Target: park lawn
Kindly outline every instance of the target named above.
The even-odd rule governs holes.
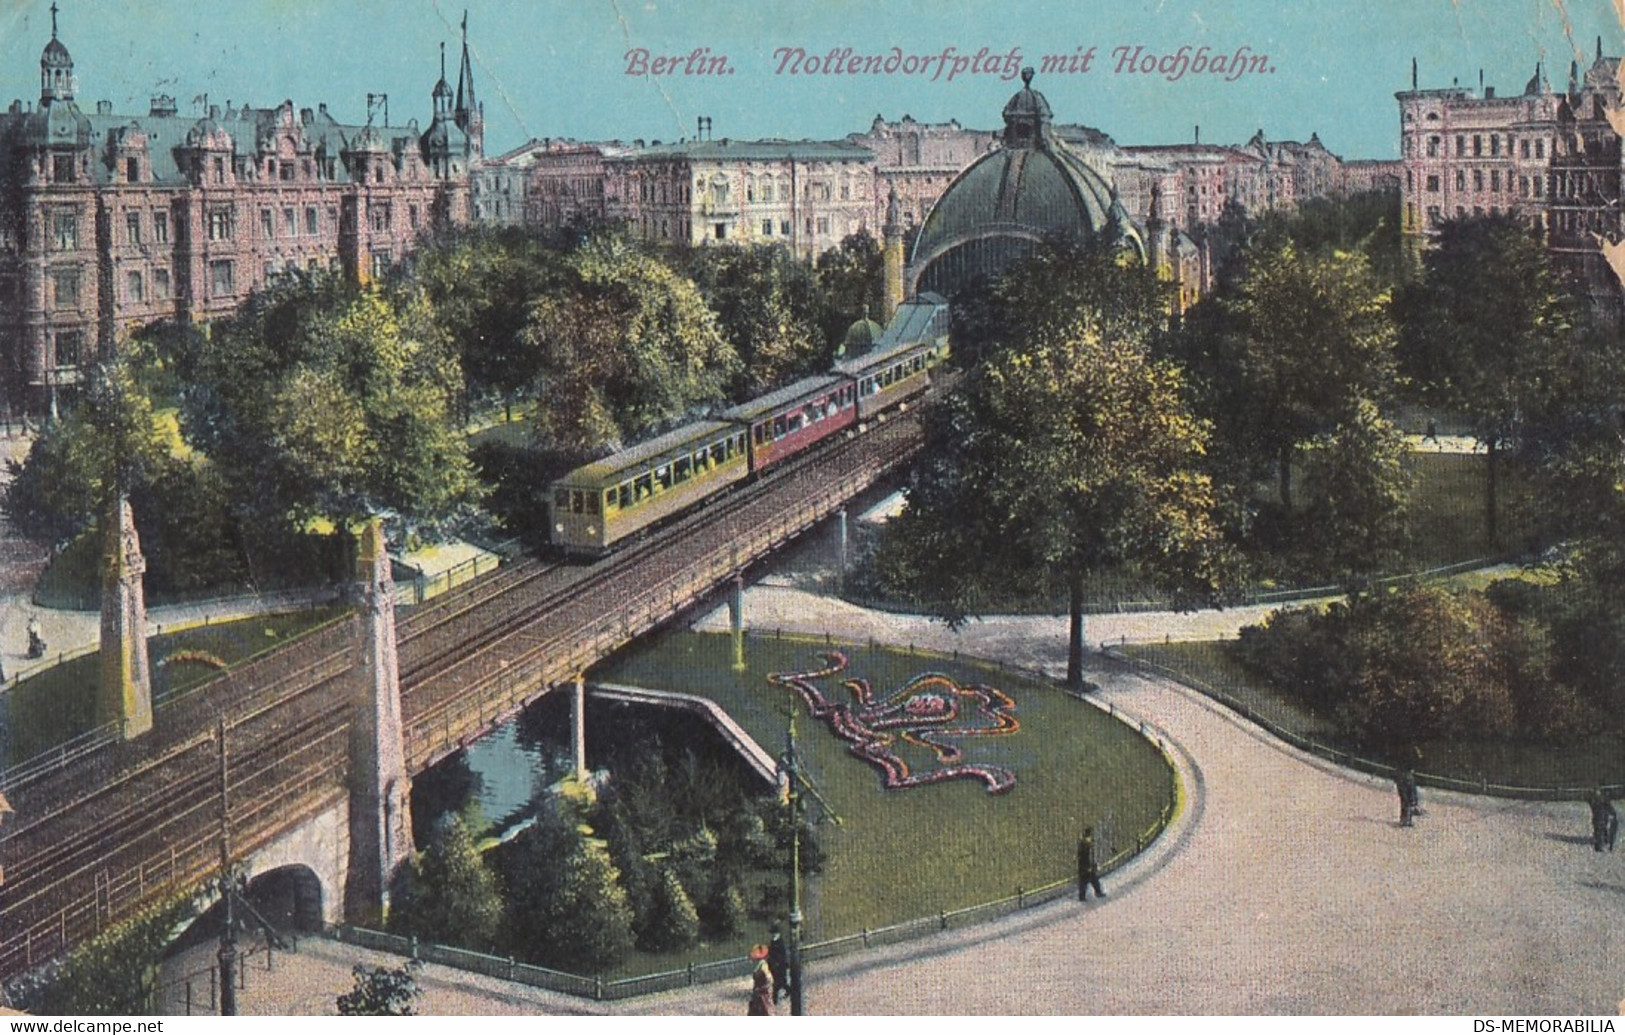
[[[8,765],[14,766],[58,746],[94,728],[100,656],[93,652],[45,669],[0,693],[0,724],[5,735],[0,741]],[[324,608],[217,623],[149,638],[149,655],[153,670],[154,704],[207,681],[219,672],[213,665],[192,660],[169,665],[164,660],[180,651],[199,652],[231,665],[246,661],[330,621],[344,612],[338,609]]]
[[[1107,858],[1155,824],[1172,791],[1172,770],[1155,747],[1103,712],[1037,680],[964,661],[866,647],[846,648],[851,663],[841,676],[818,683],[827,698],[840,699],[839,678],[867,678],[881,697],[921,672],[942,671],[962,684],[986,682],[1014,697],[1020,730],[1005,736],[965,740],[965,761],[1006,765],[1017,771],[1017,784],[1006,794],[990,795],[979,781],[955,780],[909,789],[885,790],[878,771],[853,755],[824,725],[809,718],[798,695],[766,682],[767,672],[818,669],[824,644],[802,639],[748,639],[746,672],[731,670],[731,641],[726,634],[678,633],[635,647],[594,673],[595,680],[700,694],[715,700],[770,753],[783,752],[791,701],[798,705],[797,728],[804,769],[840,823],[824,821],[817,834],[826,855],[823,871],[810,880],[805,905],[809,939],[836,937],[994,900],[1075,877],[1075,845],[1082,826],[1092,823]],[[908,757],[918,773],[928,767],[917,755]]]
[[[1601,734],[1560,745],[1494,741],[1425,741],[1419,745],[1425,760],[1421,772],[1473,782],[1521,788],[1574,788],[1625,783],[1625,737]],[[1292,733],[1381,765],[1393,761],[1362,753],[1352,739],[1342,733],[1334,717],[1319,715],[1289,694],[1256,677],[1234,659],[1232,642],[1192,642],[1171,644],[1130,645],[1122,649],[1130,657],[1154,663],[1177,674],[1183,682],[1205,692],[1216,689]]]
[[[1498,492],[1498,543],[1488,543],[1485,500],[1488,462],[1484,454],[1451,454],[1412,452],[1404,461],[1414,480],[1407,513],[1410,541],[1401,571],[1423,570],[1475,559],[1527,552],[1534,544],[1534,491],[1527,477],[1504,459],[1500,465]]]

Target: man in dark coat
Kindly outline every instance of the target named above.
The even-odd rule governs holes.
[[[1396,788],[1400,801],[1400,826],[1412,827],[1414,816],[1420,813],[1418,787],[1413,771],[1408,767],[1400,770],[1396,776]]]
[[[1593,829],[1592,843],[1595,851],[1602,852],[1606,846],[1609,851],[1614,851],[1618,828],[1618,817],[1616,808],[1599,789],[1592,793],[1590,801]]]
[[[1095,845],[1092,827],[1086,827],[1078,843],[1077,855],[1078,869],[1078,901],[1087,901],[1087,889],[1092,885],[1097,898],[1105,896],[1100,883],[1098,866],[1095,856]]]
[[[789,972],[787,948],[782,936],[780,925],[776,923],[771,926],[771,937],[768,946],[767,962],[773,974],[773,1001],[776,1005],[782,996],[789,993]]]

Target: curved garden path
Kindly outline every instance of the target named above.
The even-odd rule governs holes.
[[[1169,832],[1130,866],[1107,877],[1104,902],[1059,901],[985,925],[809,966],[807,1010],[818,1015],[1028,1013],[1083,1014],[1490,1014],[1615,1013],[1625,990],[1625,857],[1591,851],[1587,810],[1578,803],[1523,803],[1424,790],[1425,814],[1413,829],[1399,829],[1393,785],[1287,749],[1232,713],[1177,685],[1132,674],[1094,659],[1098,697],[1166,735],[1184,771],[1189,805]],[[962,651],[1064,672],[1064,619],[1044,617],[991,619],[955,632],[921,618],[884,615],[780,586],[762,585],[746,592],[746,624]],[[429,966],[422,977],[424,1013],[742,1014],[749,984],[743,979],[620,1003],[595,1004]],[[244,1012],[321,1012],[350,985],[349,963],[375,956],[319,939],[249,986]],[[1218,636],[1256,618],[1249,609],[1212,614],[1091,617],[1092,642]],[[703,628],[726,628],[725,610],[700,622]]]

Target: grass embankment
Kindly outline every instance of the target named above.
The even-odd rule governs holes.
[[[100,655],[92,653],[49,667],[0,694],[0,746],[9,765],[16,765],[95,728]],[[154,704],[217,676],[218,667],[195,659],[168,664],[169,657],[183,651],[235,665],[280,645],[339,615],[338,609],[316,609],[280,615],[269,615],[184,630],[149,638],[149,658],[152,665]]]
[[[1612,735],[1599,735],[1562,745],[1461,741],[1426,741],[1419,744],[1427,773],[1470,781],[1522,787],[1581,787],[1625,783],[1625,739]],[[1390,761],[1372,756],[1345,734],[1335,716],[1319,714],[1291,695],[1261,680],[1236,660],[1232,642],[1195,642],[1191,643],[1132,645],[1123,649],[1128,655],[1156,663],[1192,680],[1194,685],[1214,688],[1289,731],[1334,748],[1385,763]]]
[[[965,761],[1007,766],[1017,773],[1017,783],[1007,794],[989,795],[979,781],[957,780],[909,789],[886,790],[876,769],[848,752],[845,743],[798,707],[797,729],[803,766],[840,824],[825,822],[817,832],[827,856],[823,872],[811,880],[806,906],[809,939],[839,936],[993,900],[1074,876],[1076,841],[1083,824],[1093,824],[1107,857],[1154,824],[1171,791],[1171,772],[1158,750],[1121,723],[1049,685],[975,664],[864,647],[847,649],[850,662],[845,673],[817,684],[828,699],[847,699],[839,680],[865,677],[881,697],[924,671],[944,672],[962,684],[985,682],[1014,697],[1020,729],[1010,735],[964,740]],[[601,680],[704,695],[718,702],[759,744],[776,755],[784,748],[792,691],[767,683],[767,673],[822,668],[817,655],[824,647],[807,640],[748,640],[746,672],[733,672],[728,635],[687,633],[664,637],[630,652],[594,675]],[[929,767],[922,752],[907,755],[917,772]]]

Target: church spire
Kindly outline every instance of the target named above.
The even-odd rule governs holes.
[[[468,21],[466,9],[461,22],[462,38],[461,64],[456,94],[455,112],[458,124],[466,131],[469,127],[470,117],[476,107],[476,103],[467,32]]]

